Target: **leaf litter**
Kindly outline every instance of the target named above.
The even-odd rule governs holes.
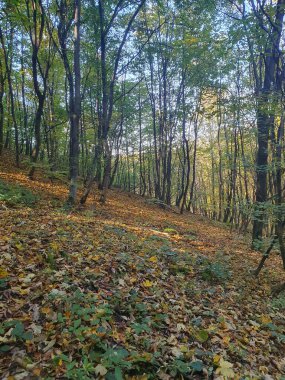
[[[1,202],[0,243],[1,254],[0,265],[0,349],[1,353],[0,372],[3,379],[13,380],[28,379],[171,379],[175,378],[204,379],[285,379],[285,319],[283,306],[275,307],[270,296],[271,286],[284,280],[279,256],[272,257],[258,280],[251,276],[250,271],[259,261],[259,254],[249,250],[245,239],[223,227],[202,217],[188,214],[182,216],[147,204],[141,197],[111,189],[108,203],[103,206],[99,204],[96,193],[87,205],[68,213],[61,207],[68,190],[61,184],[50,184],[43,177],[33,182],[28,181],[24,173],[17,169],[7,170],[2,163],[0,176],[3,181],[23,186],[38,196],[36,206],[11,207]]]

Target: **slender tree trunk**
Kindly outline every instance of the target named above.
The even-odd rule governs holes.
[[[284,130],[285,118],[283,114],[282,116],[278,128],[276,145],[274,158],[275,162],[275,177],[276,199],[277,215],[276,234],[278,239],[281,256],[283,264],[283,268],[285,269],[285,248],[284,235],[285,225],[284,204],[284,200],[282,192],[282,150],[284,153]]]
[[[191,205],[194,213],[193,203],[194,195],[194,191],[196,179],[196,168],[197,152],[198,132],[198,110],[197,112],[197,116],[195,117],[194,124],[194,144],[192,170],[192,179],[190,191],[190,198],[188,207],[190,211]]]
[[[81,0],[75,0],[74,9],[74,100],[72,109],[70,111],[70,116],[71,120],[70,127],[70,146],[69,161],[70,183],[69,190],[68,203],[74,204],[76,200],[77,188],[77,182],[79,163],[79,132],[81,112],[81,103],[80,86],[81,82],[80,63],[80,20],[81,4]]]
[[[0,155],[2,155],[4,138],[4,107],[3,103],[4,89],[4,75],[2,62],[2,58],[0,56]]]
[[[15,144],[16,160],[16,164],[18,168],[20,163],[19,160],[19,133],[18,126],[16,118],[15,109],[14,95],[13,88],[11,73],[12,67],[12,57],[9,63],[9,59],[7,50],[5,44],[3,33],[1,27],[0,28],[0,39],[3,51],[5,63],[5,66],[7,77],[9,92],[10,104],[10,108],[13,124],[15,135]],[[11,29],[11,38],[13,41],[13,33],[14,33],[13,29]],[[8,137],[9,133],[7,135],[7,139],[5,140],[9,141]],[[8,147],[8,144],[5,143],[5,147]]]
[[[28,116],[26,104],[25,84],[25,80],[24,61],[24,52],[23,45],[24,43],[22,38],[21,45],[21,90],[22,100],[23,114],[23,119],[25,135],[25,155],[29,156],[29,147],[30,141],[29,143],[28,126]]]
[[[276,73],[278,69],[280,57],[279,49],[282,32],[285,7],[285,0],[277,0],[275,19],[268,36],[269,46],[265,53],[265,64],[263,88],[262,88],[258,97],[257,118],[258,145],[256,163],[256,176],[255,211],[252,236],[252,245],[257,240],[261,240],[263,234],[265,211],[265,204],[267,200],[267,183],[268,161],[268,144],[271,118],[272,116],[270,106],[270,98],[273,94],[273,88],[277,77]]]
[[[38,159],[40,151],[41,143],[41,121],[43,113],[44,103],[44,97],[40,97],[39,100],[37,109],[34,122],[34,129],[35,143],[35,147],[34,147],[31,159],[32,159],[32,165],[29,174],[29,178],[32,180],[34,177],[34,175],[36,167],[35,165]]]
[[[183,110],[182,129],[183,149],[184,159],[183,166],[182,171],[183,169],[182,193],[181,191],[182,196],[182,200],[180,208],[180,213],[182,214],[186,205],[186,203],[188,192],[190,181],[190,172],[191,168],[190,159],[190,155],[188,139],[186,137],[186,113],[185,92],[185,84],[183,80],[182,89],[182,104]],[[186,178],[186,184],[184,189],[184,182]],[[185,171],[185,163],[187,167],[186,170],[186,174]]]

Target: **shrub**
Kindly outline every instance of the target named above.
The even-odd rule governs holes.
[[[18,185],[12,185],[4,182],[0,180],[0,201],[2,201],[6,204],[11,207],[15,207],[19,205],[34,206],[38,199],[39,198],[35,195],[29,190],[25,188]]]
[[[285,311],[285,295],[282,294],[280,295],[276,298],[274,298],[271,302],[271,304],[272,308],[276,309],[280,311]]]
[[[216,261],[212,262],[207,259],[201,260],[203,261],[199,264],[203,266],[200,272],[203,280],[205,280],[211,282],[223,283],[231,277],[231,273],[227,264],[223,258],[219,256],[218,256]]]

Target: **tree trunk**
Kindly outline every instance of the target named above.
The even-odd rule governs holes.
[[[4,134],[4,107],[3,103],[4,89],[4,77],[2,61],[1,56],[0,59],[0,155],[1,155],[3,150]]]
[[[0,28],[0,39],[4,55],[6,73],[7,75],[8,86],[9,90],[10,106],[10,110],[12,118],[14,130],[15,132],[15,140],[16,162],[16,166],[19,167],[19,134],[17,122],[15,112],[14,96],[12,80],[11,74],[12,66],[12,61],[8,62],[9,59],[7,50],[5,44],[3,33],[1,27]],[[8,131],[6,141],[7,142],[10,140],[8,139],[10,131]],[[11,39],[13,39],[13,30],[11,27]],[[5,147],[9,147],[7,143],[5,143]]]
[[[263,86],[258,97],[257,118],[258,150],[257,149],[256,168],[256,176],[255,211],[252,235],[252,244],[254,247],[254,241],[262,239],[264,224],[265,204],[267,200],[267,183],[268,161],[268,145],[271,117],[275,116],[271,114],[270,101],[270,96],[273,96],[275,82],[277,78],[276,72],[278,71],[280,58],[279,47],[282,33],[284,13],[285,11],[285,0],[278,0],[276,7],[274,24],[271,27],[268,38],[269,47],[266,49],[264,63],[265,61],[265,66]],[[257,19],[258,15],[255,11]],[[256,82],[259,80],[256,77]]]
[[[74,98],[72,103],[71,101],[70,118],[70,142],[69,163],[70,183],[69,190],[69,194],[67,202],[70,204],[74,204],[76,200],[77,186],[77,182],[79,163],[79,132],[81,112],[81,103],[80,86],[81,82],[80,63],[80,22],[81,0],[75,0],[74,19]]]

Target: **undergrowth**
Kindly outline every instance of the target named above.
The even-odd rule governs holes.
[[[28,189],[18,185],[13,185],[3,182],[5,181],[0,180],[0,201],[4,201],[6,205],[10,207],[15,207],[25,205],[30,207],[35,206],[36,202],[38,201],[38,197],[34,194]]]

